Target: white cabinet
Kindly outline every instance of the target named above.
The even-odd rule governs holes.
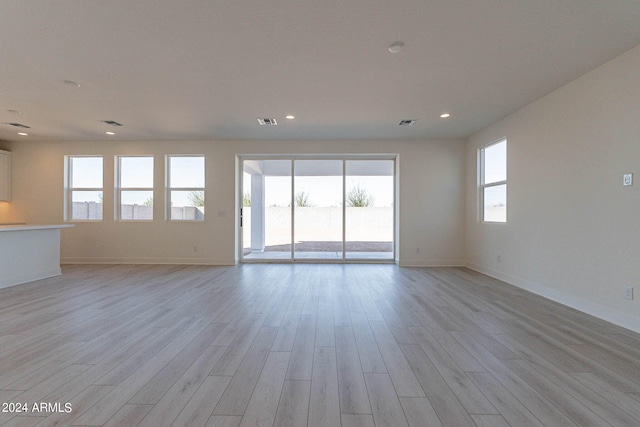
[[[11,201],[11,153],[7,151],[0,150],[0,201]]]

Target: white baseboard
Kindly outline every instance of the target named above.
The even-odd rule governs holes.
[[[598,304],[557,290],[552,288],[525,280],[494,270],[471,263],[467,263],[466,267],[538,295],[593,316],[625,328],[635,332],[640,333],[640,318],[633,317],[616,311]]]
[[[175,264],[192,265],[232,266],[237,264],[233,258],[225,259],[197,258],[133,258],[103,257],[63,257],[60,264],[162,264],[171,265]]]
[[[238,264],[238,260],[231,258],[227,259],[191,258],[145,258],[91,257],[61,257],[61,264],[172,264],[229,266]],[[402,267],[461,267],[465,265],[464,260],[412,260],[404,261],[396,258],[395,263]]]
[[[461,267],[465,266],[465,262],[462,260],[405,260],[401,259],[396,263],[401,267]]]
[[[0,288],[5,288],[38,280],[61,275],[61,268],[53,268],[47,270],[35,272],[30,272],[30,273],[18,276],[14,276],[9,278],[0,278]]]

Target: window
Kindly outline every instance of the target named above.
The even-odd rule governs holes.
[[[153,183],[154,175],[153,173],[154,161],[153,157],[145,156],[126,157],[122,156],[117,158],[116,170],[118,175],[116,196],[117,198],[116,206],[120,206],[117,210],[117,219],[124,221],[128,221],[153,220]]]
[[[482,220],[485,222],[507,222],[507,140],[503,139],[480,149],[480,195],[482,207]]]
[[[193,221],[204,220],[205,208],[204,200],[205,190],[205,162],[204,156],[167,156],[167,218],[171,220],[187,220]]]
[[[95,221],[103,220],[103,160],[101,156],[67,156],[66,169],[66,207],[65,220],[70,221],[80,220]]]

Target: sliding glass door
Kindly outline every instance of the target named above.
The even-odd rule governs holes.
[[[345,258],[350,259],[393,259],[394,213],[394,162],[390,160],[346,160],[345,165]]]
[[[326,261],[330,262],[359,261],[390,261],[394,259],[395,210],[395,159],[366,158],[293,158],[285,159],[257,158],[243,159],[241,222],[242,249],[241,256],[242,261]]]
[[[292,213],[291,209],[292,187],[292,160],[268,160],[247,160],[243,162],[243,186],[241,216],[243,244],[243,258],[261,260],[292,260]]]
[[[294,183],[294,228],[295,244],[294,258],[299,259],[324,259],[343,260],[343,211],[342,207],[343,197],[343,160],[295,160],[294,165],[295,178]]]

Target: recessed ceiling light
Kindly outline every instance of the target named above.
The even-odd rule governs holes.
[[[63,80],[63,82],[64,84],[69,86],[80,87],[80,84],[74,81],[70,80]]]
[[[440,116],[440,118],[447,118],[451,117],[451,114],[449,113],[442,113]]]
[[[285,118],[291,120],[295,119],[295,116],[293,115],[288,115],[286,116],[285,117]]]
[[[405,45],[403,42],[399,41],[396,42],[395,42],[388,47],[389,52],[393,53],[397,53],[401,51],[405,46]]]
[[[115,133],[110,131],[106,131],[108,132],[105,132],[105,134],[113,136],[114,134],[115,136]]]
[[[13,109],[8,109],[5,111],[15,114],[21,114],[21,111]]]
[[[28,136],[28,134],[23,132],[18,132],[18,135],[24,136]]]

